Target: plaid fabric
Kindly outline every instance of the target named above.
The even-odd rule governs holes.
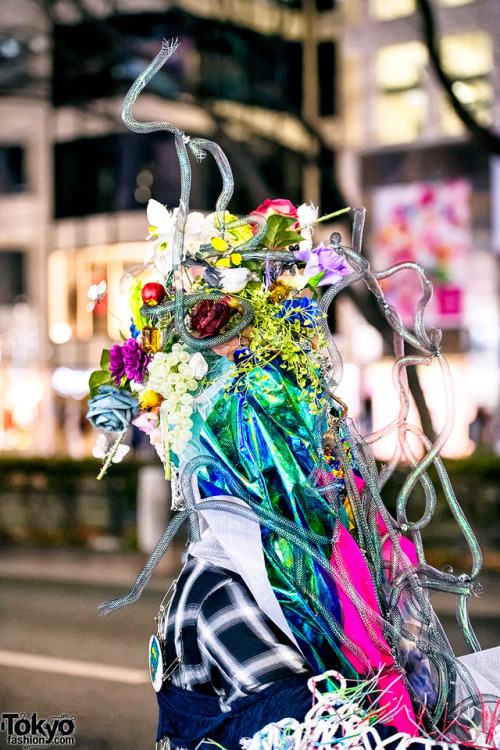
[[[296,647],[274,623],[259,608],[242,579],[237,575],[189,557],[179,579],[169,610],[165,635],[167,666],[179,656],[182,661],[172,675],[171,681],[173,685],[207,695],[218,695],[222,705],[228,706],[236,698],[259,691],[274,681],[310,671],[303,657]]]

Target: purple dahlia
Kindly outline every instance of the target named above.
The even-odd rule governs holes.
[[[121,345],[117,344],[110,350],[110,371],[118,387],[124,374],[129,379],[141,384],[145,376],[147,367],[150,361],[149,355],[144,352],[134,338],[130,338]]]

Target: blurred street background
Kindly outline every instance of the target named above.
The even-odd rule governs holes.
[[[83,750],[140,750],[154,746],[156,706],[147,671],[147,648],[161,597],[179,568],[182,539],[164,561],[139,602],[102,620],[95,612],[99,602],[127,592],[170,516],[170,490],[155,452],[138,429],[127,434],[128,455],[98,483],[99,460],[92,455],[98,436],[86,421],[88,376],[99,364],[100,353],[129,328],[127,287],[145,260],[148,200],[152,197],[171,208],[178,206],[180,181],[172,137],[164,131],[147,136],[127,132],[120,119],[122,100],[131,84],[158,52],[163,38],[178,38],[182,46],[141,95],[134,113],[139,121],[168,120],[190,135],[212,138],[225,150],[235,174],[235,192],[229,207],[234,214],[247,214],[267,198],[288,198],[295,204],[312,201],[324,215],[349,205],[368,207],[364,251],[376,271],[409,260],[420,262],[435,286],[425,325],[443,329],[442,347],[450,362],[456,389],[455,427],[442,453],[458,499],[478,537],[484,553],[483,594],[471,600],[472,621],[484,649],[500,643],[500,2],[493,0],[1,0],[0,15],[0,710],[45,716],[76,715],[75,745]],[[363,435],[378,430],[395,416],[398,404],[391,378],[391,333],[373,298],[361,286],[339,296],[329,318],[346,370],[338,392]],[[435,516],[423,533],[429,564],[470,572],[471,556],[440,491]],[[438,365],[409,370],[413,419],[432,440],[445,422],[443,385]],[[218,172],[209,158],[195,166],[191,210],[213,212],[220,188]],[[406,272],[383,283],[387,298],[408,325],[421,292],[416,276]],[[465,650],[454,629],[454,602],[441,595],[434,600],[459,654]],[[316,241],[339,230],[349,245],[350,225],[325,222],[316,229]],[[404,480],[404,466],[383,491],[391,509]],[[393,436],[374,444],[377,460],[384,462],[393,454]],[[108,295],[92,308],[88,288],[105,280]],[[411,518],[419,518],[425,503],[418,490],[410,503]]]

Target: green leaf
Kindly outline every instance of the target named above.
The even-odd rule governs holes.
[[[293,230],[288,230],[281,232],[278,236],[276,240],[276,247],[284,247],[292,244],[296,244],[300,242],[304,239],[301,235]]]
[[[273,214],[267,218],[268,231],[262,243],[266,248],[271,249],[281,246],[278,243],[278,239],[280,235],[284,234],[292,224],[296,223],[296,218],[283,216],[277,214]]]
[[[309,279],[307,283],[309,287],[315,288],[322,279],[326,273],[326,269],[325,271],[322,271],[315,276]]]
[[[91,398],[97,395],[99,387],[102,385],[113,385],[114,381],[109,371],[105,370],[98,370],[91,373],[89,380],[89,390]]]
[[[102,352],[100,362],[100,366],[102,370],[109,370],[110,362],[110,350],[106,349],[105,348]]]

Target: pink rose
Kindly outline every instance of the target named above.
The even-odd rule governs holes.
[[[159,414],[159,408],[150,410],[150,412],[145,411],[140,414],[137,418],[133,420],[133,424],[146,434],[150,435],[157,429]]]
[[[267,219],[270,215],[275,214],[297,218],[298,218],[297,209],[288,199],[277,199],[273,200],[268,199],[249,215],[260,215]]]

